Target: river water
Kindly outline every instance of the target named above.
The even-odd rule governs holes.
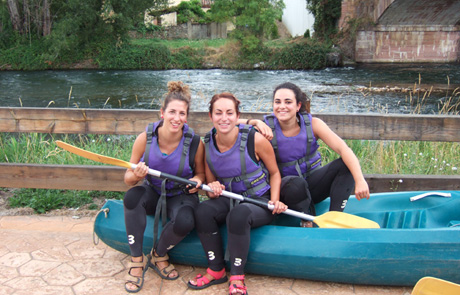
[[[192,91],[192,111],[207,111],[208,103],[213,94],[226,91],[234,93],[242,102],[243,111],[270,111],[273,87],[287,80],[298,85],[312,98],[312,113],[411,113],[438,114],[440,105],[450,99],[449,104],[459,103],[460,95],[454,89],[460,85],[460,64],[374,64],[306,71],[245,71],[214,69],[210,70],[124,71],[86,70],[56,71],[0,71],[0,106],[21,107],[121,108],[140,109],[158,109],[168,81],[180,80],[189,85]],[[428,89],[432,86],[443,91],[421,91],[417,93],[402,92],[398,89],[415,88]],[[383,91],[387,86],[394,91]]]

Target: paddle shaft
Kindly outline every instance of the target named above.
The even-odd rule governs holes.
[[[270,210],[274,210],[274,205],[257,199],[250,198],[224,190],[222,193],[223,196],[233,199],[250,203],[264,207]],[[184,184],[190,185],[196,187],[197,183],[193,181],[170,174],[149,168],[148,173],[153,176],[160,178],[164,178]],[[307,214],[289,209],[288,209],[281,213],[297,217],[306,220],[313,221],[315,217]],[[203,184],[199,187],[202,189],[209,192],[214,192],[208,185]],[[131,163],[131,168],[135,169],[137,165]]]
[[[312,221],[320,227],[333,228],[379,228],[379,225],[375,222],[367,219],[342,212],[332,211],[327,212],[319,216],[313,216],[288,209],[282,213],[297,217],[301,219]],[[58,140],[56,143],[59,147],[78,155],[98,162],[122,167],[135,169],[138,166],[129,162],[114,158],[105,156],[87,151],[68,144]],[[223,191],[222,195],[226,197],[255,204],[270,210],[274,209],[273,205],[263,201],[249,198],[233,193],[227,191]],[[165,179],[166,178],[173,180],[177,182],[189,185],[196,187],[196,183],[187,179],[161,172],[153,169],[149,169],[148,173],[156,177]],[[212,192],[212,189],[206,185],[202,185],[200,188],[206,191]]]

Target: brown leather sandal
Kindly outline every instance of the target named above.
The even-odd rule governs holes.
[[[167,253],[165,256],[159,257],[161,256],[156,256],[154,251],[152,250],[151,254],[149,256],[149,265],[162,279],[171,280],[175,280],[179,278],[179,275],[172,277],[168,276],[174,271],[178,272],[177,271],[174,266],[173,264],[169,263],[170,264],[166,267],[160,270],[157,266],[158,261],[159,262],[168,261],[169,257]]]
[[[130,293],[135,293],[139,292],[142,288],[144,283],[144,278],[145,274],[148,269],[148,261],[147,257],[143,254],[143,260],[140,262],[134,262],[131,260],[128,264],[129,271],[125,278],[126,279],[125,286],[125,290]],[[141,268],[143,269],[142,274],[140,277],[131,275],[131,270],[134,268]],[[136,289],[128,289],[127,286],[128,282],[129,283],[137,287]]]

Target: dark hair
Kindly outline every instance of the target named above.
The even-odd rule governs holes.
[[[240,102],[232,93],[224,92],[225,93],[215,94],[211,99],[209,109],[209,113],[212,114],[214,104],[218,99],[223,98],[229,99],[233,101],[235,106],[236,113],[239,115],[240,113],[239,108]]]
[[[299,112],[305,112],[310,113],[310,98],[308,98],[306,94],[296,85],[290,82],[286,82],[277,86],[273,92],[273,99],[274,97],[276,92],[281,89],[288,89],[293,91],[295,95],[296,103],[297,105],[300,101],[301,104]]]
[[[187,115],[189,112],[191,97],[189,86],[184,84],[182,81],[171,81],[167,83],[168,89],[168,93],[166,93],[165,98],[163,102],[162,108],[163,112],[167,107],[170,102],[174,100],[184,101],[187,105]]]

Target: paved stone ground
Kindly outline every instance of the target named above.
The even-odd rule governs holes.
[[[128,256],[110,248],[101,242],[97,245],[93,244],[92,230],[94,217],[85,217],[76,219],[66,216],[45,216],[34,215],[30,216],[0,216],[0,294],[57,294],[61,295],[102,294],[128,294],[124,289],[124,279]],[[337,295],[409,295],[413,288],[403,287],[389,287],[365,286],[318,282],[305,280],[253,275],[247,275],[246,278],[249,294],[254,295],[273,294],[302,295],[330,294]],[[177,281],[161,280],[151,269],[147,273],[143,290],[137,294],[186,295],[195,295],[228,294],[227,284],[218,285],[199,291],[188,289],[186,283],[199,272],[204,273],[205,269],[184,265],[176,265],[181,276]]]

